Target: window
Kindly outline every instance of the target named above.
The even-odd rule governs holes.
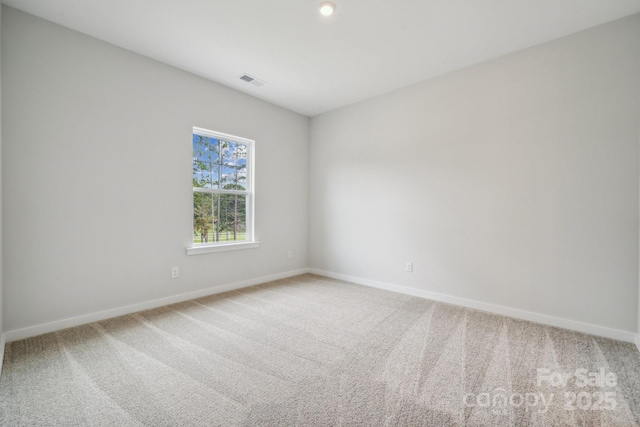
[[[187,250],[188,254],[257,247],[253,237],[253,145],[254,141],[194,127],[192,135],[193,158],[192,156],[193,208],[192,247]]]

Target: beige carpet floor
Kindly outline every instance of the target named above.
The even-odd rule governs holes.
[[[461,426],[633,426],[640,422],[640,354],[633,345],[311,275],[305,275],[107,320],[7,344],[0,386],[0,425],[7,426]]]

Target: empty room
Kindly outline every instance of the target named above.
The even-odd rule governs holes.
[[[260,2],[253,0],[2,0],[0,32],[0,213],[0,426],[640,426],[640,0],[526,0],[515,2],[456,0],[279,0]]]

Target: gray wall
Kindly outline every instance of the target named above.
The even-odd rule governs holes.
[[[310,179],[310,266],[317,269],[424,290],[632,332],[637,329],[638,267],[640,67],[640,15],[636,15],[312,118],[311,124]],[[414,273],[403,272],[407,260],[414,262]]]
[[[3,85],[5,236],[5,330],[12,330],[231,283],[292,271],[308,266],[308,153],[309,119],[214,83],[9,8],[4,8],[2,29]],[[186,257],[185,250],[191,238],[191,132],[193,125],[256,140],[256,237],[262,241],[261,248]],[[180,266],[180,279],[170,280],[171,266]],[[287,259],[287,250],[294,250],[294,259]]]
[[[4,312],[3,307],[3,234],[2,199],[3,201],[2,192],[2,116],[2,104],[1,83],[0,86],[0,334],[4,333],[3,324],[4,326],[3,317]],[[1,51],[2,39],[1,35],[2,7],[0,7],[0,57],[1,59]],[[2,80],[1,75],[2,65],[0,60],[0,84]],[[0,361],[3,356],[4,355],[0,355]],[[4,349],[0,348],[0,352]]]

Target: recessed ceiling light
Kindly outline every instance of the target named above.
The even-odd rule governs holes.
[[[320,13],[324,16],[329,16],[333,14],[336,8],[334,4],[330,2],[322,2],[319,7]]]

